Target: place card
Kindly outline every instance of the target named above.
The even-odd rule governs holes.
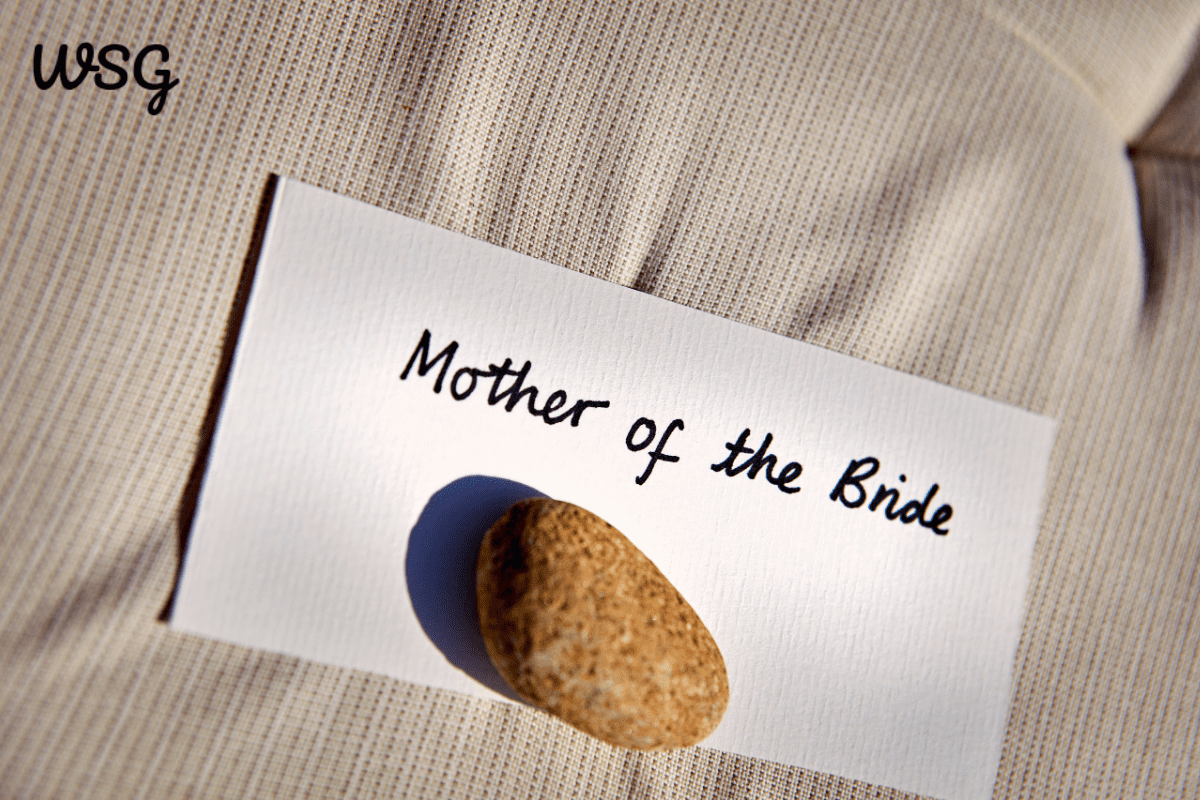
[[[726,657],[731,702],[720,728],[701,745],[950,800],[988,799],[997,773],[1054,422],[1028,412],[636,292],[291,180],[279,179],[198,505],[171,623],[179,630],[492,699],[517,700],[487,659],[476,623],[473,588],[476,549],[483,532],[513,501],[539,493],[584,506],[620,529],[658,566],[704,620]]]

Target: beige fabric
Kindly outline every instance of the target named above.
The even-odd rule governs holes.
[[[1200,179],[1186,89],[1161,114],[1195,42],[1200,3],[863,2],[651,4],[421,2],[113,5],[20,0],[2,7],[0,320],[0,797],[893,797],[892,791],[702,749],[642,757],[600,745],[535,712],[175,634],[158,621],[179,564],[180,513],[201,442],[227,327],[269,173],[284,174],[679,302],[1060,418],[996,797],[1194,797],[1200,794],[1200,538],[1197,534],[1200,366]],[[168,45],[179,85],[158,117],[147,115],[145,90],[37,90],[29,73],[32,45],[81,42]],[[1135,160],[1140,196],[1124,148],[1143,129]]]
[[[1161,158],[1200,159],[1200,105],[1200,45],[1194,48],[1191,62],[1166,105],[1146,131],[1133,144],[1133,151],[1139,155]]]

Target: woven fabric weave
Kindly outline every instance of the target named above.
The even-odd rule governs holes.
[[[631,3],[319,2],[97,4],[17,0],[0,8],[0,232],[0,796],[29,798],[290,797],[901,797],[892,790],[699,748],[650,756],[615,750],[533,711],[177,634],[158,620],[176,577],[190,476],[207,435],[231,319],[270,174],[286,175],[626,286],[1060,419],[1028,601],[996,798],[1188,798],[1200,795],[1200,489],[1200,366],[1200,170],[1192,50],[1200,20],[1200,3],[980,2]],[[167,44],[177,85],[155,116],[141,87],[38,89],[29,68],[33,47]]]

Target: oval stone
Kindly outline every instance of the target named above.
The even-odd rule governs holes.
[[[728,702],[728,682],[723,658],[713,638],[689,604],[641,551],[608,522],[577,506],[545,497],[516,502],[488,531],[481,544],[477,564],[477,599],[482,636],[494,665],[514,690],[529,702],[589,734],[613,745],[642,750],[658,750],[689,746],[705,738],[719,724]]]

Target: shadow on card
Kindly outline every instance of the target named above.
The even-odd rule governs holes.
[[[547,496],[533,488],[513,481],[485,476],[469,476],[454,481],[435,493],[420,515],[410,535],[405,568],[408,590],[414,611],[425,632],[450,663],[494,691],[516,702],[525,703],[504,680],[490,660],[480,631],[475,590],[476,559],[482,538],[493,523],[512,505],[522,499]]]

